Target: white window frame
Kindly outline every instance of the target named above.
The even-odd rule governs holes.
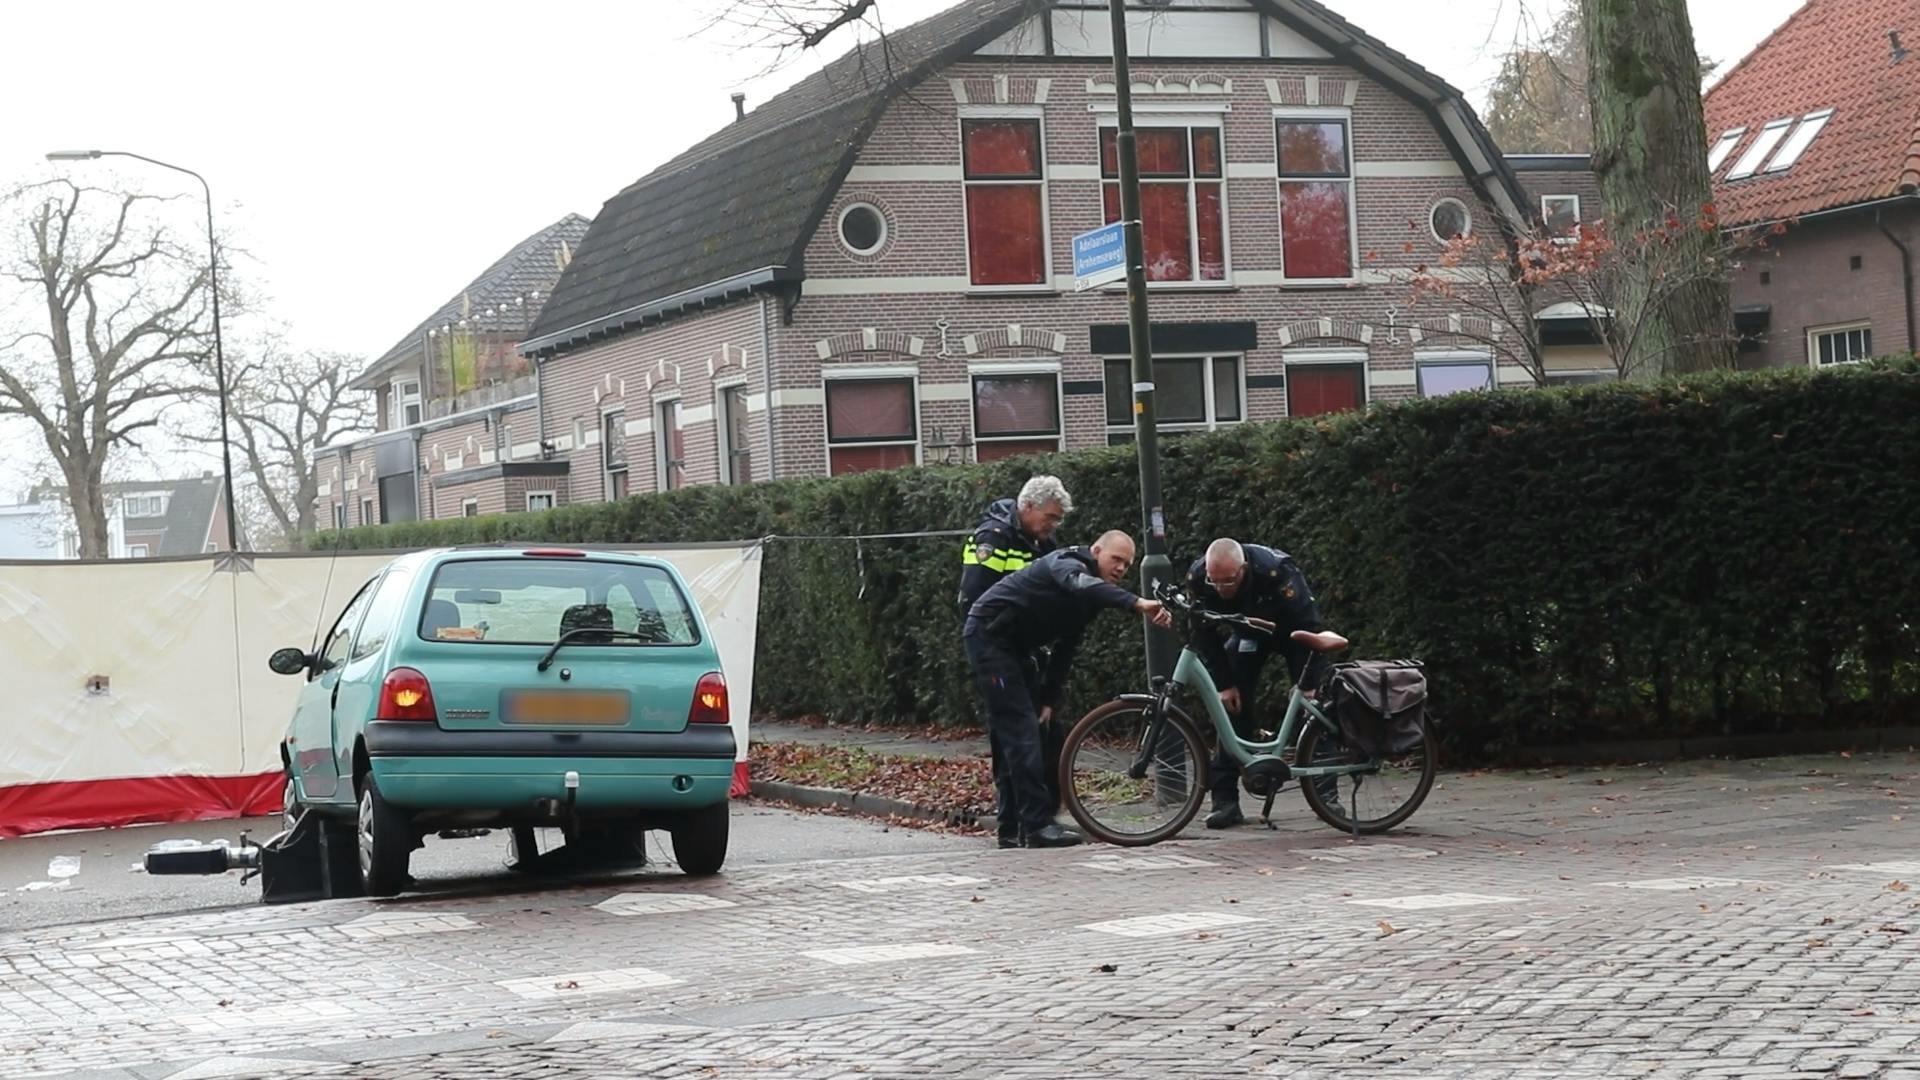
[[[468,517],[478,517],[478,500],[475,498],[467,498],[462,500],[461,507],[461,515],[463,518]]]
[[[836,217],[835,237],[843,250],[857,257],[870,258],[877,255],[885,249],[891,237],[891,226],[884,211],[875,203],[866,199],[856,199],[843,208]],[[879,221],[880,227],[878,239],[872,247],[865,249],[855,247],[845,238],[845,222],[855,211],[861,209],[870,210]]]
[[[1285,349],[1282,353],[1283,370],[1287,378],[1285,405],[1287,417],[1292,418],[1296,415],[1292,408],[1292,369],[1296,367],[1331,366],[1358,367],[1360,374],[1360,398],[1359,407],[1362,411],[1372,404],[1373,395],[1370,350],[1363,348],[1341,347],[1306,347]]]
[[[967,288],[969,292],[991,294],[1053,292],[1054,262],[1051,238],[1051,217],[1047,122],[1043,106],[995,105],[991,106],[960,106],[956,122],[956,131],[962,189],[961,195],[962,225],[961,246],[965,255]],[[971,223],[968,215],[966,193],[972,186],[1030,186],[1037,182],[1031,179],[990,179],[972,180],[966,178],[965,126],[969,122],[996,120],[1034,121],[1039,128],[1040,174],[1039,179],[1043,253],[1042,280],[1032,283],[989,285],[975,284],[972,277],[971,246]]]
[[[1156,423],[1156,430],[1164,432],[1188,432],[1211,431],[1246,423],[1248,410],[1246,353],[1224,351],[1215,353],[1200,352],[1155,354],[1155,360],[1200,360],[1203,377],[1203,399],[1207,420],[1200,422],[1169,422],[1162,419]],[[1218,418],[1218,401],[1214,362],[1218,360],[1233,360],[1236,365],[1236,377],[1240,406],[1240,419],[1222,420]],[[1109,355],[1100,357],[1103,380],[1102,415],[1109,446],[1112,436],[1120,434],[1131,435],[1135,429],[1133,424],[1116,425],[1106,418],[1105,375],[1108,364],[1131,359],[1125,356]],[[1128,381],[1129,401],[1132,401],[1132,380],[1129,372]]]
[[[740,478],[734,475],[734,452],[740,448],[733,446],[731,418],[728,414],[727,399],[730,394],[738,393],[742,412],[750,415],[747,405],[748,384],[743,379],[714,385],[714,408],[717,452],[719,459],[719,475],[721,484],[731,486],[751,482],[751,476]],[[751,457],[753,449],[749,444],[744,450]]]
[[[373,499],[364,497],[361,501],[361,519],[360,524],[364,526],[378,523],[374,515]]]
[[[342,501],[333,504],[333,518],[335,531],[344,531],[346,528],[347,504]]]
[[[124,496],[122,508],[123,516],[129,518],[151,518],[165,516],[167,505],[167,495],[150,495]]]
[[[1415,350],[1414,363],[1416,379],[1415,391],[1418,398],[1425,400],[1429,398],[1425,386],[1425,374],[1428,368],[1485,367],[1488,373],[1488,382],[1485,389],[1491,390],[1499,387],[1499,371],[1496,358],[1490,349],[1455,349]]]
[[[675,427],[685,442],[685,423],[681,396],[674,394],[654,399],[651,404],[652,414],[650,420],[654,433],[653,444],[655,463],[656,492],[663,492],[674,489],[668,487],[668,478],[670,437],[668,427],[663,421],[663,411],[670,405],[674,411]],[[688,487],[684,460],[682,460],[681,487]]]
[[[1472,210],[1464,200],[1454,196],[1444,196],[1434,201],[1430,207],[1428,223],[1430,233],[1437,242],[1443,245],[1452,242],[1447,238],[1441,237],[1435,227],[1435,219],[1441,207],[1450,204],[1459,207],[1463,215],[1464,225],[1461,235],[1462,238],[1472,238],[1474,223]]]
[[[397,428],[411,427],[424,421],[424,406],[422,398],[422,384],[418,378],[412,379],[397,379],[391,383],[390,392],[392,399],[392,425]],[[412,420],[407,420],[407,411],[409,407],[418,411],[418,415]]]
[[[1835,115],[1836,109],[1826,108],[1806,114],[1774,151],[1766,165],[1760,170],[1764,175],[1787,171],[1802,158]]]
[[[1742,126],[1727,131],[1720,135],[1708,152],[1708,165],[1710,175],[1719,170],[1744,138],[1748,129]]]
[[[1770,121],[1763,126],[1753,142],[1737,160],[1725,179],[1730,181],[1750,178],[1759,172],[1762,165],[1788,137],[1796,123],[1795,116]]]
[[[1287,107],[1273,109],[1274,160],[1276,172],[1277,223],[1280,230],[1279,254],[1283,286],[1349,285],[1360,280],[1361,272],[1358,227],[1357,163],[1352,109],[1331,107]],[[1290,276],[1285,265],[1285,208],[1280,186],[1290,182],[1344,182],[1348,187],[1349,275],[1342,278],[1302,278]],[[1342,177],[1316,176],[1297,176],[1289,178],[1283,171],[1279,143],[1278,125],[1287,122],[1317,123],[1335,119],[1345,125],[1346,176]]]
[[[1046,362],[977,364],[968,366],[969,420],[973,432],[976,460],[979,446],[1006,443],[1032,443],[1052,439],[1056,452],[1064,447],[1064,393],[1059,362]],[[1055,428],[1053,434],[1011,435],[982,435],[978,423],[977,382],[983,378],[1048,378],[1053,378],[1055,393]]]
[[[826,452],[827,473],[832,476],[832,453],[836,446],[848,449],[912,445],[914,465],[924,464],[924,430],[918,368],[909,366],[861,367],[849,366],[825,370],[822,374],[822,437]],[[829,384],[838,381],[896,381],[909,382],[913,412],[913,431],[910,440],[834,442],[831,434]]]
[[[531,512],[549,510],[557,508],[557,491],[550,489],[543,489],[539,490],[527,490],[524,494],[524,502],[526,511]],[[546,499],[546,505],[538,508],[534,504],[536,499]]]
[[[1142,114],[1135,128],[1177,128],[1187,130],[1188,186],[1190,254],[1195,275],[1199,273],[1200,263],[1197,187],[1200,182],[1217,183],[1221,191],[1221,210],[1223,277],[1219,279],[1194,278],[1184,281],[1148,281],[1149,290],[1190,290],[1229,289],[1234,287],[1227,152],[1224,115]],[[1192,133],[1196,128],[1215,131],[1219,138],[1221,174],[1218,178],[1199,178],[1194,167]],[[1100,153],[1107,130],[1117,131],[1117,118],[1102,117],[1097,124],[1096,153]],[[1118,185],[1118,180],[1100,175],[1101,216],[1104,221],[1105,190],[1108,184]],[[1168,178],[1147,179],[1142,177],[1141,184],[1168,184],[1178,182]],[[1124,282],[1106,287],[1108,291],[1125,293]],[[1103,172],[1103,160],[1095,165]]]
[[[128,558],[135,559],[144,559],[150,557],[150,546],[143,543],[141,544],[132,544],[128,545]]]
[[[626,434],[626,406],[624,402],[607,403],[602,407],[597,431],[600,439],[599,458],[601,476],[603,483],[603,497],[609,501],[614,498],[614,473],[624,472],[628,475],[629,490],[631,494],[631,461],[623,459],[616,468],[609,459],[614,445],[608,440],[608,420],[615,415],[622,417],[616,433],[623,455],[627,449]]]
[[[1817,370],[1838,367],[1845,364],[1857,363],[1872,357],[1871,339],[1872,325],[1870,320],[1858,320],[1849,322],[1812,327],[1807,331],[1807,358],[1809,365]],[[1849,335],[1863,331],[1866,336],[1862,343],[1867,346],[1865,355],[1850,360],[1837,360],[1830,364],[1822,364],[1819,359],[1819,340],[1824,337]]]
[[[1543,227],[1547,228],[1555,243],[1570,244],[1577,242],[1579,230],[1584,221],[1581,197],[1577,194],[1543,194],[1540,198],[1541,219]],[[1557,202],[1572,202],[1574,221],[1572,232],[1556,234],[1552,233],[1550,204]]]

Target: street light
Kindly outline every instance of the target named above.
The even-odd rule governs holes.
[[[238,553],[237,530],[237,507],[235,503],[228,414],[228,388],[225,375],[221,327],[217,240],[214,230],[213,204],[210,187],[201,175],[189,169],[131,152],[94,150],[50,151],[45,159],[55,162],[87,161],[112,156],[131,158],[191,176],[201,184],[205,197],[210,259],[210,280],[217,380],[219,384],[219,398],[224,487],[229,551]]]

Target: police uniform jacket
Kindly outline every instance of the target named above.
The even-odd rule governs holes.
[[[983,520],[967,540],[963,552],[963,569],[959,589],[959,602],[963,614],[999,580],[1026,567],[1057,548],[1052,539],[1036,539],[1027,535],[1019,524],[1016,499],[1001,499],[989,505]]]
[[[1024,656],[1051,645],[1052,649],[1036,706],[1057,707],[1061,702],[1077,648],[1088,624],[1102,609],[1129,610],[1139,601],[1135,594],[1100,577],[1095,558],[1088,548],[1072,547],[1055,551],[993,585],[970,609],[964,633],[981,638],[1015,656]]]
[[[1284,552],[1260,545],[1246,544],[1247,578],[1231,600],[1224,599],[1207,583],[1204,558],[1193,561],[1189,569],[1186,583],[1189,594],[1208,610],[1267,620],[1277,625],[1274,634],[1254,639],[1278,649],[1287,661],[1293,678],[1299,680],[1311,650],[1288,637],[1295,630],[1318,631],[1323,624],[1302,569]],[[1217,682],[1228,676],[1226,643],[1235,636],[1234,628],[1193,620],[1191,643]]]

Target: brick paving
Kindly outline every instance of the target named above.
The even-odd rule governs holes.
[[[991,1077],[1283,1075],[1302,1078],[1867,1077],[1920,1080],[1920,860],[1912,808],[1920,793],[1920,758],[1910,754],[1551,773],[1449,774],[1408,830],[1358,844],[1317,824],[1290,789],[1277,806],[1280,828],[1191,835],[1151,850],[1004,851],[961,845],[929,853],[755,867],[697,882],[663,869],[613,884],[510,895],[339,902],[38,929],[0,937],[0,1073],[150,1080],[232,1077]]]

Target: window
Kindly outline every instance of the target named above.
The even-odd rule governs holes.
[[[684,436],[680,422],[680,401],[675,399],[659,403],[657,407],[656,434],[656,456],[658,489],[664,491],[682,488],[685,483],[684,473],[686,452]]]
[[[144,559],[149,557],[149,545],[145,544],[131,544],[128,548],[128,554],[129,558],[138,559]]]
[[[527,511],[542,511],[554,509],[556,496],[553,491],[544,491],[538,492],[530,491],[525,494],[525,503]]]
[[[147,496],[131,496],[124,499],[123,513],[126,518],[148,518],[165,516],[167,498],[162,495],[149,495]]]
[[[1785,171],[1795,164],[1805,153],[1834,115],[1834,109],[1827,109],[1806,115],[1789,138],[1782,144],[1778,152],[1764,170],[1770,173]]]
[[[1355,262],[1353,216],[1354,188],[1350,155],[1349,124],[1346,119],[1280,119],[1276,122],[1281,213],[1283,274],[1290,280],[1348,280],[1354,276]]]
[[[334,503],[332,509],[333,526],[335,530],[343,530],[347,527],[346,520],[346,503]]]
[[[1224,281],[1227,274],[1223,152],[1219,127],[1142,127],[1136,132],[1141,181],[1141,209],[1148,281],[1157,282]],[[1122,220],[1116,128],[1101,128],[1101,156],[1105,221],[1109,224]]]
[[[884,246],[888,236],[888,230],[885,218],[878,208],[866,203],[855,203],[844,209],[839,217],[839,235],[844,246],[854,255],[867,256],[875,254]]]
[[[419,624],[419,634],[425,640],[482,644],[550,645],[566,630],[597,625],[640,635],[597,639],[590,635],[571,638],[570,645],[585,649],[693,645],[699,641],[698,625],[688,601],[667,570],[658,566],[588,558],[567,560],[471,559],[443,563],[434,575]]]
[[[723,470],[723,482],[729,484],[749,483],[752,479],[750,434],[745,386],[730,386],[720,390],[720,422],[716,427]]]
[[[77,534],[71,533],[65,533],[61,541],[61,559],[74,560],[80,558],[80,546]]]
[[[350,656],[351,661],[362,660],[380,651],[392,637],[392,631],[408,598],[412,570],[396,567],[385,575],[376,586],[361,628],[355,639]]]
[[[1587,370],[1585,371],[1547,371],[1546,376],[1546,384],[1551,387],[1598,384],[1617,381],[1617,372],[1610,370]]]
[[[374,511],[373,500],[369,498],[362,500],[361,504],[360,519],[360,525],[369,525],[375,523],[374,518]]]
[[[1435,204],[1430,214],[1430,227],[1436,239],[1445,243],[1471,234],[1471,215],[1464,202],[1453,198],[1445,198]]]
[[[422,419],[421,385],[417,380],[395,384],[393,388],[395,426],[402,427],[410,426],[420,423]]]
[[[462,503],[462,517],[470,518],[477,517],[479,512],[477,499],[465,499]]]
[[[360,590],[349,603],[329,632],[320,653],[322,663],[313,668],[309,678],[316,677],[325,671],[345,663],[362,615],[370,599],[373,583],[369,583]]]
[[[1722,134],[1710,151],[1708,157],[1709,174],[1716,172],[1737,146],[1746,133],[1746,128],[1740,127]]]
[[[1288,350],[1286,357],[1287,416],[1296,418],[1331,414],[1357,410],[1366,404],[1365,378],[1367,354],[1363,351],[1351,349]]]
[[[1041,124],[1038,119],[963,120],[962,133],[970,279],[975,286],[1029,286],[1046,284],[1048,268]]]
[[[614,410],[604,414],[601,423],[601,438],[604,488],[609,499],[624,499],[628,493],[628,464],[626,454],[624,410]]]
[[[971,380],[977,460],[984,462],[1026,453],[1053,452],[1060,450],[1061,421],[1059,377],[1057,373],[1010,373],[977,374]]]
[[[1461,352],[1456,353],[1421,354],[1416,356],[1419,393],[1424,398],[1440,397],[1463,392],[1492,389],[1493,385],[1493,360],[1487,353]]]
[[[1239,357],[1155,357],[1154,364],[1156,419],[1159,429],[1174,431],[1207,430],[1222,424],[1235,423],[1244,417]],[[1132,443],[1134,426],[1132,383],[1130,360],[1116,358],[1105,361],[1106,405],[1110,444]]]
[[[1872,356],[1872,333],[1869,324],[1862,323],[1843,326],[1817,328],[1809,333],[1809,359],[1812,366],[1820,367],[1863,360]]]
[[[918,439],[914,381],[911,377],[829,378],[825,384],[830,475],[837,475],[908,466],[918,461]]]
[[[1577,234],[1581,219],[1581,201],[1578,195],[1547,195],[1542,197],[1541,204],[1542,219],[1548,234],[1557,238],[1572,238]]]
[[[1733,168],[1727,175],[1726,180],[1735,180],[1750,177],[1758,171],[1762,163],[1786,135],[1794,122],[1792,118],[1771,121],[1765,126],[1748,150],[1737,160]]]

